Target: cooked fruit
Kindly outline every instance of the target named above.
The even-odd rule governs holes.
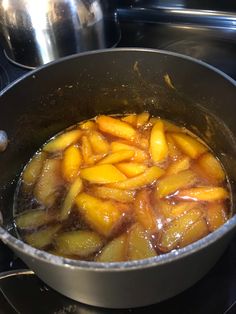
[[[47,143],[43,148],[44,151],[52,153],[59,151],[62,151],[69,146],[77,142],[80,138],[82,134],[81,130],[75,129],[77,130],[68,131],[54,138]]]
[[[168,147],[164,131],[164,125],[162,121],[160,120],[156,122],[152,129],[150,137],[150,148],[149,148],[152,160],[155,162],[161,162],[167,158],[168,154]]]

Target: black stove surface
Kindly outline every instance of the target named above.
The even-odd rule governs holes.
[[[94,314],[123,313],[144,314],[148,313],[171,314],[231,314],[236,313],[236,236],[224,254],[211,271],[201,280],[191,288],[179,295],[164,302],[143,308],[122,310],[101,309],[81,304],[64,297],[46,286],[8,249],[0,242],[0,314],[20,313],[25,314],[62,314],[71,313]],[[229,16],[218,15],[220,27],[217,27],[217,20],[211,21],[207,19],[195,19],[194,24],[187,14],[184,20],[175,15],[170,16],[171,11],[162,11],[154,9],[145,11],[141,10],[131,10],[121,7],[120,11],[122,38],[118,47],[142,47],[162,49],[182,53],[204,61],[220,69],[236,80],[236,16],[231,15],[229,25]],[[0,90],[16,79],[29,72],[10,63],[5,58],[4,53],[0,48]],[[141,1],[136,1],[136,5]]]

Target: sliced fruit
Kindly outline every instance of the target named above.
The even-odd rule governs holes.
[[[143,162],[148,161],[149,157],[147,153],[144,151],[134,146],[124,143],[117,141],[115,141],[111,143],[111,148],[112,152],[116,152],[122,150],[130,150],[134,151],[134,155],[132,159],[133,161],[138,162]]]
[[[132,178],[127,179],[120,182],[113,183],[111,186],[111,187],[120,189],[129,190],[133,190],[151,184],[164,174],[165,171],[162,169],[156,166],[151,166],[153,167],[147,168],[145,172]]]
[[[171,135],[178,147],[187,155],[191,158],[195,159],[208,150],[208,148],[196,139],[184,133],[172,133]]]
[[[116,167],[128,177],[133,177],[138,175],[144,172],[147,168],[148,167],[144,164],[132,162],[124,162],[122,163],[116,164]]]
[[[109,144],[108,142],[102,134],[96,131],[94,131],[89,134],[89,140],[91,144],[93,152],[96,154],[107,154],[109,151]]]
[[[118,262],[125,261],[126,257],[127,236],[127,234],[125,233],[109,242],[101,251],[101,252],[97,257],[96,261],[99,262]]]
[[[123,190],[112,188],[107,187],[103,186],[97,186],[93,188],[92,191],[97,197],[105,199],[109,199],[117,201],[127,203],[125,202],[130,202],[134,201],[135,193],[135,191],[127,190]]]
[[[55,217],[51,215],[49,215],[47,211],[43,210],[30,210],[32,211],[24,212],[16,217],[15,219],[17,227],[21,229],[27,229],[25,230],[35,229],[46,224],[55,220]]]
[[[186,156],[172,163],[171,164],[166,171],[166,175],[171,175],[176,174],[182,171],[190,169],[189,168],[191,163],[191,159],[187,156]]]
[[[81,168],[80,174],[81,178],[82,178],[92,183],[103,184],[109,183],[122,181],[126,179],[126,176],[121,172],[114,166],[110,164],[106,164],[102,165],[98,165],[82,169]]]
[[[221,182],[224,181],[225,177],[225,174],[219,161],[210,153],[205,153],[199,158],[198,163],[198,164],[203,171],[209,176],[217,182]]]
[[[71,231],[63,233],[56,237],[55,242],[55,244],[56,252],[62,255],[77,255],[84,258],[99,251],[103,245],[103,239],[97,233],[90,231],[81,230],[79,231]]]
[[[89,140],[87,136],[82,136],[82,141],[81,150],[84,162],[88,165],[93,164],[94,161],[93,156],[92,148]]]
[[[107,116],[102,115],[97,117],[96,121],[100,130],[109,134],[122,138],[133,141],[136,137],[136,130],[129,124],[123,121]]]
[[[150,146],[149,150],[151,155],[152,160],[155,162],[161,162],[167,158],[168,154],[168,147],[164,131],[164,126],[162,120],[160,120],[156,122],[152,129],[150,139]]]
[[[186,231],[182,237],[181,241],[180,239],[179,247],[183,247],[200,239],[207,235],[209,233],[208,229],[207,224],[204,218],[201,218],[196,222],[188,229]]]
[[[82,163],[82,156],[78,147],[76,146],[70,146],[65,150],[64,155],[62,162],[62,171],[63,177],[66,181],[70,182],[73,182],[78,175],[80,167]]]
[[[39,152],[33,157],[27,165],[23,173],[23,184],[30,185],[28,186],[34,185],[38,178],[39,178],[41,171],[43,167],[43,164],[46,158],[46,154],[43,152]]]
[[[98,164],[111,164],[118,163],[122,161],[131,159],[134,155],[134,151],[132,150],[122,150],[115,152],[108,155],[106,157],[101,160],[100,160]]]
[[[197,187],[180,191],[176,196],[177,198],[181,199],[197,201],[205,201],[210,202],[223,200],[229,198],[229,194],[225,188],[221,187],[208,186],[204,186],[202,187]]]
[[[148,112],[144,112],[142,113],[137,115],[137,119],[136,123],[138,129],[139,128],[143,126],[148,122],[150,115]]]
[[[146,190],[142,190],[137,193],[134,204],[135,211],[135,215],[137,222],[138,222],[147,230],[157,231],[156,230],[156,219],[150,199],[150,193]]]
[[[105,236],[109,236],[112,232],[117,224],[121,221],[122,217],[122,213],[115,204],[111,201],[105,201],[98,198],[92,196],[86,193],[82,192],[76,198],[76,203],[79,213],[83,216],[85,220],[91,227],[93,229],[101,234]]]
[[[224,204],[216,202],[212,202],[214,203],[210,203],[207,208],[207,212],[206,217],[208,225],[210,231],[214,231],[226,222],[227,218],[226,210]]]
[[[179,172],[179,173],[164,177],[160,179],[157,185],[157,193],[160,198],[162,198],[171,195],[176,192],[182,189],[193,186],[196,182],[197,181],[197,177],[195,173],[190,170],[186,170],[186,171]]]
[[[81,138],[82,134],[81,130],[76,129],[74,130],[69,131],[57,136],[48,142],[43,148],[43,150],[47,152],[52,153],[59,151],[63,151],[65,149],[69,146],[75,143]]]

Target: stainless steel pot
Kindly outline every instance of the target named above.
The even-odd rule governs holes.
[[[192,285],[207,273],[224,251],[230,241],[236,225],[236,216],[232,217],[225,225],[206,237],[182,249],[160,256],[144,260],[106,264],[71,260],[49,254],[31,247],[15,237],[12,221],[12,203],[16,180],[24,165],[37,149],[52,135],[62,129],[83,119],[92,117],[100,113],[116,113],[148,110],[153,114],[185,124],[200,135],[215,150],[228,172],[232,188],[233,204],[235,204],[235,179],[236,135],[235,110],[236,84],[232,79],[209,65],[185,56],[167,52],[142,49],[117,49],[88,53],[69,57],[32,72],[5,90],[0,96],[0,127],[7,132],[10,142],[5,152],[0,154],[0,208],[3,218],[0,237],[41,279],[56,290],[69,297],[84,303],[105,307],[118,308],[142,306],[162,301],[179,293]],[[168,72],[175,89],[168,87],[163,77]]]
[[[0,0],[0,39],[5,51],[7,57],[13,62],[28,68],[33,68],[57,59],[64,56],[73,54],[84,51],[107,48],[114,46],[119,41],[120,33],[116,11],[113,5],[113,1],[103,0]]]

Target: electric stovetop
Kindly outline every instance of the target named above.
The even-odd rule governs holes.
[[[118,1],[122,37],[118,47],[144,47],[168,50],[185,54],[204,61],[220,69],[236,80],[236,4],[229,0],[223,6],[223,1],[214,1],[215,11],[211,11],[211,1],[205,1],[200,8],[198,1],[188,1],[188,8],[183,0],[172,0],[158,1],[158,7],[155,1]],[[114,310],[98,308],[81,304],[71,300],[57,293],[40,281],[7,247],[0,243],[0,314],[11,314],[15,313],[30,314],[64,314],[68,313],[93,314],[111,313],[138,314],[150,313],[167,314],[231,314],[236,313],[236,236],[224,254],[211,271],[201,280],[191,288],[181,294],[162,303],[138,309]],[[0,46],[0,89],[5,88],[9,83],[22,76],[28,71],[9,63]]]

